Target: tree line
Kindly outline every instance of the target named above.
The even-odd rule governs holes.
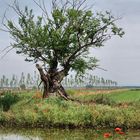
[[[33,88],[37,88],[38,85],[40,80],[39,76],[36,72],[35,70],[33,75],[29,73],[25,74],[23,71],[20,76],[18,76],[14,74],[10,77],[12,78],[6,77],[4,74],[1,78],[0,76],[0,88],[19,88],[24,89]]]
[[[89,88],[94,87],[115,87],[117,86],[117,82],[109,79],[104,79],[106,78],[100,77],[95,75],[87,74],[81,77],[82,76],[77,76],[73,74],[71,74],[71,75],[67,77],[62,81],[62,85],[67,88],[76,88],[85,87]],[[23,71],[20,76],[18,76],[14,74],[9,78],[4,75],[0,77],[0,87],[1,89],[6,88],[13,88],[29,89],[33,89],[42,88],[42,86],[39,74],[38,74],[35,70],[33,74],[27,73],[26,75]],[[40,88],[39,86],[40,84]]]
[[[71,76],[65,78],[62,82],[62,85],[63,83],[64,87],[71,88],[88,87],[86,88],[98,87],[102,88],[103,87],[117,87],[118,83],[116,81],[108,79],[106,79],[102,77],[100,77],[96,75],[88,74],[86,74],[82,76],[69,75]]]

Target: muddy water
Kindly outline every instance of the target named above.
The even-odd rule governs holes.
[[[101,130],[83,129],[76,129],[72,130],[66,129],[24,129],[4,128],[0,128],[0,140],[103,140],[107,138],[104,138],[104,134],[110,132],[112,136],[111,135],[110,139],[115,140],[140,140],[140,131],[128,131],[124,133],[126,134],[120,135],[115,133],[114,130]]]

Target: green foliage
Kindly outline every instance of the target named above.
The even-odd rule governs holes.
[[[0,106],[3,110],[4,111],[8,111],[10,109],[11,105],[12,105],[18,102],[19,101],[19,97],[16,95],[11,94],[13,93],[4,93],[4,95],[2,96],[0,96]]]
[[[55,5],[52,10],[50,17],[34,16],[32,8],[31,10],[27,7],[23,10],[19,10],[20,8],[16,9],[17,7],[15,6],[16,11],[18,14],[18,28],[12,20],[8,20],[5,25],[9,31],[10,34],[15,41],[11,46],[16,49],[18,54],[24,54],[27,58],[24,60],[29,61],[36,61],[34,62],[42,61],[46,63],[50,69],[54,64],[57,68],[58,63],[65,69],[70,70],[74,70],[79,73],[85,73],[86,69],[90,69],[90,70],[94,69],[97,65],[97,60],[93,57],[88,56],[90,48],[95,48],[102,47],[107,40],[112,36],[112,33],[121,37],[124,33],[121,28],[117,27],[115,23],[116,19],[112,16],[110,12],[101,13],[94,13],[88,9],[83,10],[84,2],[81,6],[82,0],[79,0],[79,5],[76,0],[73,6],[71,4],[66,2],[61,6],[56,4],[60,0],[56,0],[54,4]],[[45,13],[46,8],[43,12]]]
[[[91,70],[97,66],[97,64],[98,60],[95,58],[91,57],[90,56],[88,61],[84,60],[86,59],[81,58],[77,58],[73,64],[72,65],[72,69],[83,74],[84,74],[86,69],[87,69]]]
[[[76,60],[75,61],[72,66],[73,69],[82,73],[85,73],[85,70],[87,66],[86,61],[84,59],[80,59],[80,58]]]

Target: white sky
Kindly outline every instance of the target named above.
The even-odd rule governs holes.
[[[121,85],[140,85],[140,0],[97,0],[91,1],[93,0],[87,0],[88,4],[94,3],[93,10],[95,9],[99,11],[104,11],[109,10],[117,17],[122,17],[122,19],[118,21],[118,25],[124,28],[125,34],[123,38],[115,37],[108,41],[103,48],[96,49],[93,55],[97,56],[97,57],[100,61],[99,63],[101,68],[107,69],[107,71],[103,71],[98,69],[94,71],[93,70],[93,74],[104,77],[105,78],[115,80]],[[17,74],[18,75],[22,72],[30,72],[32,73],[35,69],[35,65],[31,63],[25,62],[23,57],[16,54],[12,51],[6,56],[2,59],[0,61],[0,77],[4,74],[9,76],[13,74]],[[0,31],[0,49],[1,51],[4,47],[8,46],[11,40],[8,34]],[[5,11],[8,7],[7,4],[11,3],[14,0],[0,0],[0,24]],[[19,1],[23,7],[26,5],[31,6],[29,7],[35,8],[35,13],[39,13],[32,0],[19,0]],[[8,17],[12,19],[16,19],[15,13],[11,12],[13,11],[8,10],[7,13]],[[50,3],[50,0],[46,0],[44,1],[49,1]],[[48,4],[48,7],[50,7],[50,4]]]

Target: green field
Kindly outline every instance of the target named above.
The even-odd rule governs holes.
[[[117,93],[117,92],[109,94],[108,97],[111,98],[117,102],[133,102],[140,101],[140,90],[136,91],[138,90],[134,91],[136,90],[129,90],[127,91],[122,91]]]
[[[102,97],[102,95],[104,99],[104,97],[111,101],[114,101],[114,103],[132,103],[139,102],[140,100],[140,90],[128,90],[130,89],[126,90],[126,89],[124,90],[118,90],[114,91],[116,90],[110,91],[108,90],[102,91],[103,90],[99,91],[89,90],[85,91],[81,94],[80,95],[78,90],[78,92],[74,91],[70,91],[70,93],[71,93],[75,92],[74,93],[73,95],[80,99],[84,100],[89,101],[93,100],[98,97]],[[109,91],[109,94],[108,92]]]
[[[11,93],[2,97],[0,101],[1,105],[0,118],[0,124],[5,126],[8,125],[22,127],[63,127],[74,128],[84,127],[104,128],[102,127],[109,128],[121,127],[124,128],[131,128],[136,129],[140,128],[140,99],[140,90],[117,90],[107,91],[109,90],[103,91],[91,91],[86,90],[82,93],[78,90],[68,90],[72,97],[77,99],[81,101],[80,103],[75,101],[65,101],[59,97],[53,96],[47,99],[41,99],[41,92],[36,92],[27,93],[29,92],[14,94]],[[11,101],[10,110],[3,111],[4,107],[10,103]]]

